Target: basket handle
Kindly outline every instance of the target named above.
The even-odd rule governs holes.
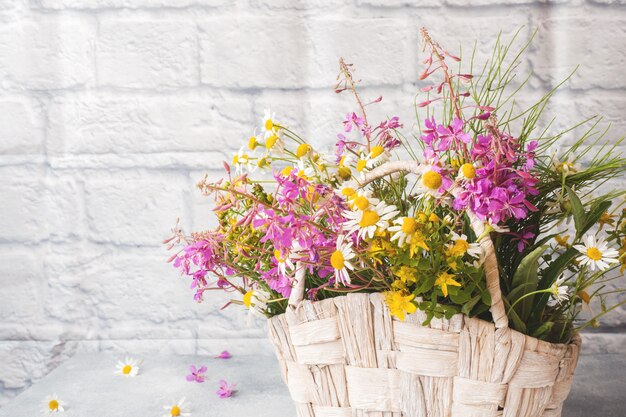
[[[496,328],[504,328],[508,327],[508,320],[502,296],[499,280],[499,273],[496,255],[494,246],[489,234],[485,234],[485,224],[476,215],[469,211],[467,211],[473,231],[480,238],[479,242],[484,258],[484,264],[487,286],[489,292],[491,297],[491,305],[490,309]],[[363,187],[375,180],[394,173],[403,172],[419,174],[419,163],[415,161],[395,161],[382,164],[366,174],[364,180],[360,182],[360,186]],[[289,305],[296,307],[302,301],[304,294],[304,284],[305,268],[299,263],[297,263],[294,284],[291,295],[289,299]]]

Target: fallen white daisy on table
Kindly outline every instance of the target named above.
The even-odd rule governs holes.
[[[167,414],[165,414],[165,417],[180,417],[180,416],[184,417],[191,416],[191,413],[188,408],[189,404],[185,404],[185,396],[176,403],[169,405],[163,407],[167,410]]]
[[[139,371],[139,362],[132,358],[126,357],[124,361],[118,361],[116,368],[115,374],[126,377],[133,377],[137,375]]]
[[[46,396],[43,405],[42,412],[47,413],[64,412],[64,408],[66,405],[65,401],[60,400],[56,393],[51,395]]]

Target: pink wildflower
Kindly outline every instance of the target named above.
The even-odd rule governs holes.
[[[219,388],[216,392],[217,396],[221,398],[227,398],[232,396],[235,391],[236,385],[235,383],[229,385],[227,381],[223,380],[219,380]]]
[[[218,355],[214,358],[221,359],[230,359],[232,356],[229,351],[225,350]]]
[[[207,370],[207,367],[204,365],[197,369],[195,365],[190,365],[189,370],[190,368],[190,374],[186,376],[186,380],[190,382],[204,383],[206,376],[205,374]]]

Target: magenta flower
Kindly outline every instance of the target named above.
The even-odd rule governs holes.
[[[230,359],[232,356],[229,351],[225,350],[218,355],[214,358],[221,359]]]
[[[190,365],[189,370],[190,370],[190,374],[186,376],[186,380],[190,382],[204,383],[206,376],[205,374],[207,370],[207,367],[204,365],[197,369],[195,365]]]
[[[221,398],[227,398],[232,396],[235,391],[236,385],[235,383],[229,385],[227,381],[223,380],[219,380],[219,388],[216,392],[217,396]]]

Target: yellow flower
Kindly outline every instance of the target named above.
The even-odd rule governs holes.
[[[416,305],[412,301],[416,295],[411,294],[407,295],[403,295],[403,293],[398,291],[391,291],[385,293],[385,298],[386,302],[391,314],[399,319],[399,320],[404,321],[406,314],[414,313],[417,309]]]
[[[418,252],[418,248],[428,251],[430,250],[429,246],[426,244],[424,235],[419,231],[415,231],[417,232],[413,233],[409,242],[410,254],[411,259]]]
[[[405,283],[415,283],[416,281],[417,270],[418,269],[403,265],[394,272],[394,275],[398,276],[404,284]]]
[[[460,167],[459,172],[459,176],[465,179],[470,180],[474,179],[476,175],[476,168],[470,163],[465,163]]]
[[[429,221],[433,223],[439,223],[441,219],[434,213],[431,213],[429,216]]]
[[[296,156],[297,158],[301,158],[307,154],[311,149],[311,145],[304,143],[299,145],[296,151]]]
[[[406,291],[407,289],[406,285],[403,281],[398,279],[399,280],[395,280],[391,285],[392,288],[398,291]]]
[[[566,248],[567,248],[571,245],[568,244],[569,235],[566,235],[562,236],[557,234],[555,237],[555,242],[556,240],[557,244]]]
[[[278,140],[278,136],[277,135],[273,135],[269,137],[268,137],[265,143],[265,146],[267,150],[268,150],[272,149]]]
[[[251,136],[249,139],[248,144],[248,148],[251,150],[255,150],[257,146],[257,140],[256,136]]]
[[[252,297],[254,293],[254,291],[252,290],[250,290],[246,292],[243,297],[243,303],[245,307],[249,309],[251,307],[252,303]]]
[[[448,297],[448,286],[456,286],[460,288],[461,284],[452,278],[456,275],[450,274],[447,272],[443,272],[436,278],[435,285],[440,287],[443,293],[444,297]]]
[[[606,225],[614,226],[615,222],[616,221],[612,218],[616,217],[605,211],[601,216],[599,220],[599,230],[603,230],[601,229]]]

